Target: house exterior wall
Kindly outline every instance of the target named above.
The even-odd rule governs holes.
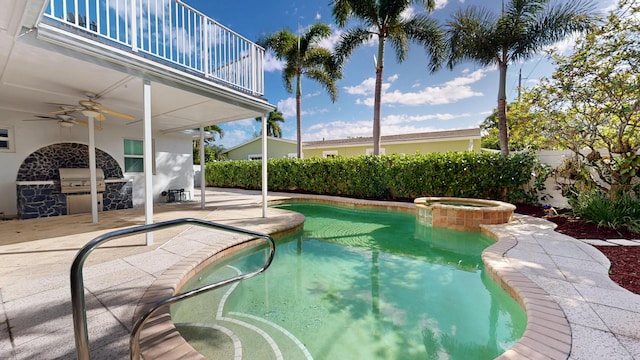
[[[0,152],[0,190],[2,194],[0,198],[0,212],[9,217],[17,215],[16,176],[22,163],[32,152],[49,145],[64,142],[70,142],[88,144],[88,131],[86,127],[76,125],[69,128],[62,128],[54,121],[39,121],[27,122],[21,120],[31,118],[30,114],[0,110],[0,126],[12,127],[14,135],[14,152]],[[191,138],[177,135],[166,135],[154,134],[154,139],[156,163],[156,173],[153,177],[154,185],[154,201],[164,201],[164,197],[160,195],[163,190],[183,188],[193,194],[193,160]],[[103,124],[103,129],[95,132],[95,141],[96,147],[112,156],[124,171],[124,138],[142,140],[143,134],[132,133],[131,129],[125,125],[118,119],[109,119]],[[144,177],[142,173],[124,173],[124,177],[132,180],[133,190],[133,206],[140,206],[144,204]]]
[[[267,158],[286,158],[289,154],[297,152],[296,144],[291,142],[267,138]],[[227,153],[230,160],[248,160],[249,155],[261,154],[262,150],[261,138],[256,138],[255,140],[231,150]]]
[[[451,152],[469,151],[469,139],[462,139],[464,140],[435,141],[418,143],[380,144],[386,155],[393,154],[413,154],[417,153],[424,154],[438,152]],[[317,157],[323,157],[323,152],[337,150],[339,156],[350,157],[364,155],[366,154],[367,149],[372,149],[373,145],[364,145],[360,146],[342,146],[319,148],[303,148],[304,158]],[[481,144],[481,139],[473,139],[473,152],[480,152]]]

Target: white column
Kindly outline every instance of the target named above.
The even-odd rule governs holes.
[[[267,217],[267,195],[268,187],[267,164],[267,130],[266,117],[264,114],[262,117],[262,155],[261,153],[262,161],[262,217],[265,218]]]
[[[153,185],[152,176],[153,174],[152,157],[156,155],[152,153],[152,138],[151,115],[151,85],[149,80],[145,80],[143,86],[144,127],[144,148],[143,152],[144,170],[145,196],[145,224],[153,224]],[[146,232],[146,245],[148,246],[153,245],[153,232]]]
[[[200,159],[200,180],[201,202],[201,209],[205,209],[206,200],[205,197],[206,182],[205,171],[205,154],[204,145],[205,147],[204,138],[204,128],[202,125],[199,130],[200,130],[200,155],[199,153]]]
[[[99,114],[94,111],[83,111],[83,114],[88,117],[89,139],[89,159],[90,181],[91,213],[92,211],[92,221],[94,224],[98,223],[98,205],[97,194],[96,171],[95,139],[95,126],[94,128],[95,117]]]

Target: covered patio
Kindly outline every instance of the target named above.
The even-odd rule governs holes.
[[[41,207],[41,216],[51,216],[51,203],[59,206],[54,215],[67,214],[69,194],[60,193],[56,166],[38,170],[49,175],[33,179],[24,177],[23,161],[32,161],[39,150],[52,145],[81,145],[89,148],[74,156],[86,158],[81,162],[66,162],[68,168],[84,167],[90,170],[90,201],[92,222],[98,223],[102,204],[95,178],[95,169],[100,161],[99,155],[106,152],[123,170],[112,172],[118,176],[105,181],[127,183],[133,199],[127,206],[144,206],[147,224],[152,222],[154,202],[162,201],[162,192],[173,189],[193,190],[192,140],[204,141],[206,126],[225,122],[259,117],[274,109],[263,96],[262,48],[180,1],[146,2],[137,6],[135,1],[107,2],[103,1],[81,2],[74,0],[9,0],[0,14],[0,142],[0,167],[4,168],[0,176],[0,212],[7,216],[20,216],[26,208]],[[25,206],[14,207],[23,195],[48,186],[43,206],[40,196]],[[150,29],[151,24],[161,24],[170,20],[167,27]]]

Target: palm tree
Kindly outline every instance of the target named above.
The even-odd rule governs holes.
[[[329,94],[333,103],[337,100],[338,91],[336,81],[342,77],[341,73],[330,50],[319,46],[319,42],[332,34],[329,25],[318,23],[308,28],[304,34],[298,36],[285,29],[268,36],[259,42],[262,46],[273,51],[276,58],[286,63],[282,75],[285,86],[289,93],[293,93],[293,83],[295,79],[296,116],[297,134],[297,157],[302,158],[301,121],[301,98],[302,94],[301,83],[303,75],[319,83]]]
[[[526,60],[540,51],[545,47],[563,39],[573,33],[588,30],[594,23],[593,7],[589,1],[571,0],[551,6],[547,0],[512,0],[503,6],[502,13],[498,16],[484,9],[469,7],[458,11],[447,24],[447,31],[450,54],[448,64],[450,68],[461,61],[470,60],[485,66],[497,64],[499,69],[498,112],[498,123],[501,153],[504,157],[509,154],[506,109],[506,77],[508,65],[512,62]]]
[[[282,138],[282,130],[278,122],[283,122],[284,124],[285,120],[282,113],[276,109],[277,110],[271,111],[268,115],[266,125],[266,132],[267,136],[270,136],[278,138]],[[255,120],[261,123],[262,121],[262,117],[256,117]]]
[[[423,46],[430,55],[430,69],[433,73],[439,68],[445,54],[444,41],[444,35],[436,21],[428,17],[428,14],[417,14],[408,18],[404,17],[404,12],[414,3],[423,4],[427,13],[435,9],[435,0],[409,0],[399,1],[377,0],[332,0],[333,7],[332,12],[335,20],[340,27],[344,27],[347,21],[351,18],[361,19],[362,25],[354,27],[343,34],[340,42],[336,48],[336,55],[342,63],[358,47],[369,42],[372,37],[376,36],[378,41],[377,58],[374,58],[376,71],[374,101],[373,136],[374,155],[378,155],[380,148],[380,118],[381,94],[384,63],[385,43],[389,41],[394,50],[398,62],[404,62],[409,49],[409,41],[413,41]]]
[[[212,133],[212,138],[205,138],[205,146],[210,145],[215,140],[215,136],[217,132],[218,138],[221,139],[224,135],[224,130],[217,125],[210,125],[205,127],[204,126],[204,131]],[[199,163],[200,146],[201,146],[199,138],[198,140],[193,140],[194,165],[197,160]]]

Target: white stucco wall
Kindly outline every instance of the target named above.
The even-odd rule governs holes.
[[[0,127],[13,127],[14,139],[14,152],[0,152],[0,211],[6,216],[11,216],[17,214],[16,183],[16,176],[19,168],[25,158],[38,149],[53,144],[63,142],[74,142],[88,144],[88,131],[86,127],[76,125],[70,128],[62,128],[54,121],[37,121],[29,122],[21,120],[33,118],[33,114],[0,110]],[[165,201],[160,194],[163,190],[183,188],[193,194],[193,162],[191,138],[183,135],[164,135],[155,133],[153,137],[155,143],[156,173],[153,177],[155,201]],[[143,140],[142,125],[126,125],[125,121],[118,119],[108,119],[103,125],[102,131],[96,131],[95,135],[96,147],[112,156],[124,170],[124,151],[123,142],[124,138]],[[139,173],[135,174],[125,173],[125,177],[133,179],[134,206],[140,206],[144,204],[144,185],[143,174]]]

